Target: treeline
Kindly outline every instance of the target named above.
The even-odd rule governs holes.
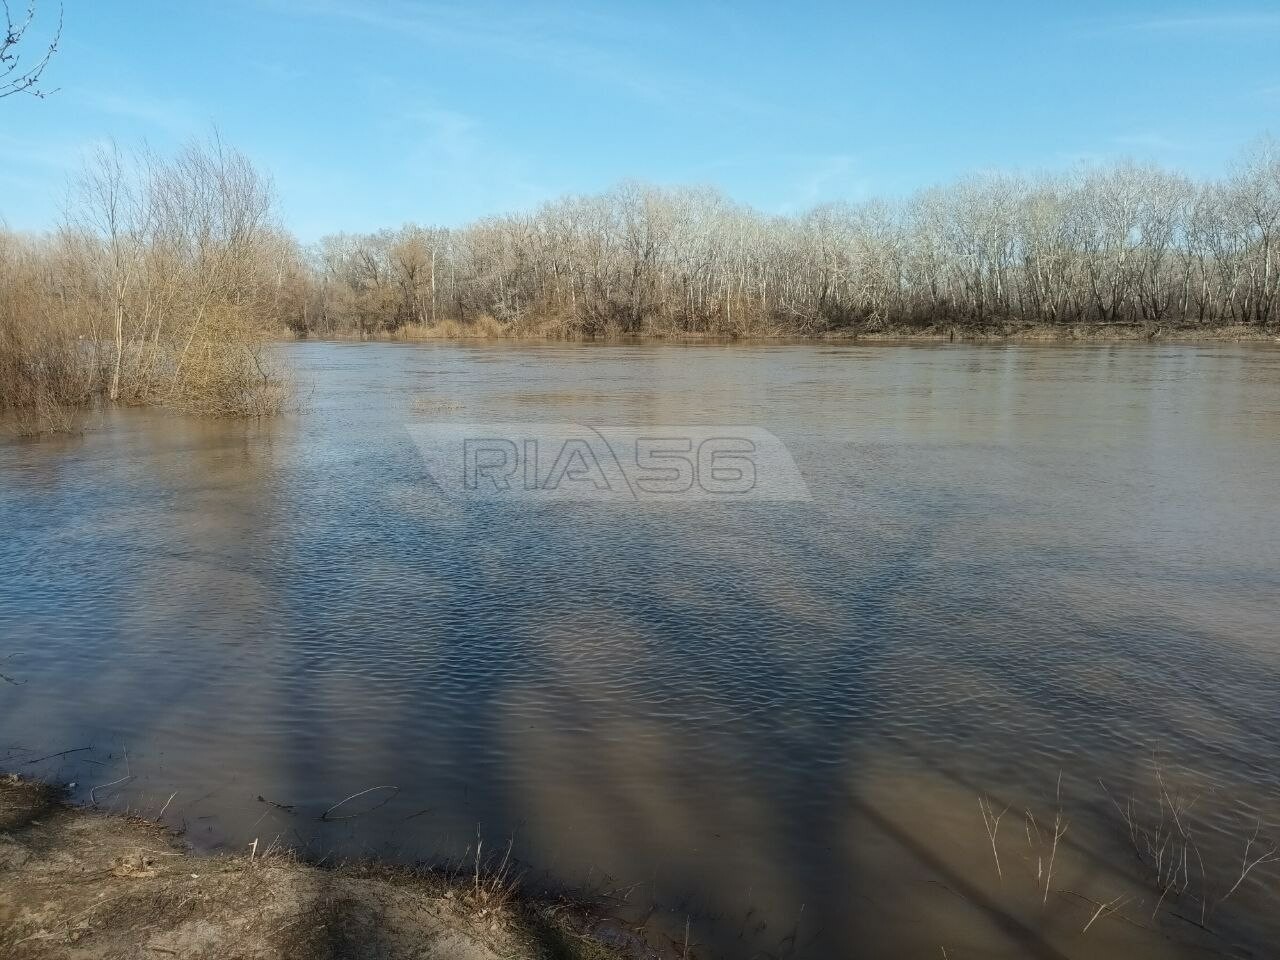
[[[1280,146],[1263,140],[1222,179],[1201,182],[1151,165],[1124,164],[1047,176],[982,175],[895,202],[826,205],[797,216],[767,216],[708,189],[669,189],[627,183],[603,195],[562,199],[532,213],[489,218],[458,229],[412,226],[365,235],[334,235],[304,249],[275,220],[271,184],[243,157],[214,138],[167,157],[102,151],[78,182],[64,224],[35,238],[0,232],[0,404],[53,427],[67,409],[103,398],[237,416],[267,412],[281,404],[284,388],[267,360],[269,342],[291,330],[297,335],[491,334],[584,337],[637,334],[818,335],[831,332],[1131,324],[1157,328],[1243,326],[1267,328],[1280,324]]]
[[[478,325],[485,330],[570,336],[674,333],[811,335],[830,331],[1012,324],[1270,325],[1280,319],[1280,149],[1264,140],[1224,179],[1203,183],[1152,165],[1125,164],[1046,176],[982,175],[920,193],[904,201],[826,205],[794,217],[767,216],[706,189],[667,189],[628,183],[600,196],[565,198],[530,214],[489,218],[457,230],[413,225],[366,235],[333,235],[316,244],[302,270],[307,296],[288,323],[300,334],[387,334],[407,326]]]
[[[101,398],[133,404],[167,404],[202,413],[240,415],[270,412],[284,399],[283,385],[269,364],[265,351],[294,307],[283,295],[283,277],[303,261],[295,242],[274,224],[271,187],[244,156],[214,140],[190,145],[172,158],[99,151],[74,186],[70,212],[58,230],[39,238],[0,233],[0,409],[17,409],[25,430],[64,429],[73,409]]]

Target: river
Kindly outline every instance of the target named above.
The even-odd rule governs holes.
[[[1280,837],[1280,350],[1270,345],[622,345],[294,343],[280,348],[297,386],[298,409],[269,423],[204,422],[156,410],[95,412],[80,435],[0,446],[0,766],[72,782],[77,799],[163,818],[201,849],[242,849],[256,838],[327,857],[377,856],[406,861],[512,848],[530,882],[609,895],[611,912],[693,952],[726,957],[1157,957],[1272,946],[1280,938],[1275,865],[1263,863],[1224,902],[1248,840]],[[449,422],[569,424],[669,432],[673,425],[762,428],[781,441],[803,477],[808,496],[636,502],[445,496],[427,471],[414,431]],[[1195,823],[1192,866],[1164,898],[1141,849],[1167,804]]]

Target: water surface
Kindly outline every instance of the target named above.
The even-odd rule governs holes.
[[[133,777],[93,795],[102,804],[154,814],[176,790],[164,817],[198,846],[235,848],[276,839],[318,856],[458,857],[480,833],[494,847],[509,840],[537,879],[616,895],[615,913],[664,936],[728,957],[1187,956],[1276,942],[1276,877],[1267,868],[1214,913],[1212,936],[1165,910],[1154,919],[1126,828],[1097,783],[1158,808],[1151,758],[1198,803],[1205,859],[1225,877],[1258,821],[1275,836],[1280,814],[1280,509],[1280,351],[1268,346],[586,346],[299,344],[282,349],[300,385],[301,411],[267,424],[209,423],[138,409],[98,414],[78,438],[0,444],[0,659],[0,757],[5,768],[75,781],[82,800],[96,784]],[[689,423],[762,425],[786,441],[814,495],[810,503],[723,503],[640,507],[563,503],[530,509],[440,499],[405,426],[448,419],[640,426]],[[1044,899],[1026,809],[1046,828],[1061,806],[1070,822]],[[998,877],[977,799],[1004,810]],[[341,809],[355,818],[323,823],[318,815],[352,792],[394,785]],[[1082,934],[1095,906],[1123,895],[1127,920],[1106,917]]]

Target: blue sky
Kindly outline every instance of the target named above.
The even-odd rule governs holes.
[[[431,0],[65,0],[64,46],[46,76],[61,91],[43,101],[13,97],[0,101],[0,215],[17,230],[51,226],[84,150],[108,138],[165,148],[216,127],[274,176],[283,220],[306,240],[337,230],[368,230],[410,221],[451,224],[536,204],[561,194],[597,191],[623,178],[713,185],[769,212],[791,212],[823,201],[897,195],[983,168],[1058,168],[1116,157],[1153,159],[1199,174],[1217,173],[1247,141],[1266,131],[1280,134],[1280,3],[1037,2],[721,3],[438,3]],[[57,12],[51,0],[39,0],[46,26]]]

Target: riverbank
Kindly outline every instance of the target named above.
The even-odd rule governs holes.
[[[524,895],[497,865],[466,871],[409,870],[360,863],[323,867],[301,862],[291,854],[263,847],[238,856],[201,856],[186,851],[173,833],[147,820],[69,806],[57,788],[12,776],[0,778],[0,954],[25,960],[109,956],[252,958],[259,960],[416,957],[458,960],[613,960],[660,957],[623,928],[580,904]]]
[[[983,325],[954,325],[942,323],[922,327],[883,325],[825,331],[807,335],[763,329],[730,337],[719,334],[678,331],[649,331],[638,335],[616,332],[590,337],[564,337],[557,326],[505,326],[487,317],[466,325],[450,320],[433,325],[405,325],[393,331],[361,334],[343,333],[314,335],[309,339],[343,341],[410,342],[449,340],[575,341],[640,343],[647,342],[733,343],[773,342],[915,342],[934,343],[957,342],[984,343],[1123,343],[1280,342],[1280,327],[1175,325],[1151,326],[1136,324],[1084,324],[1053,326],[1037,324],[998,323]]]

